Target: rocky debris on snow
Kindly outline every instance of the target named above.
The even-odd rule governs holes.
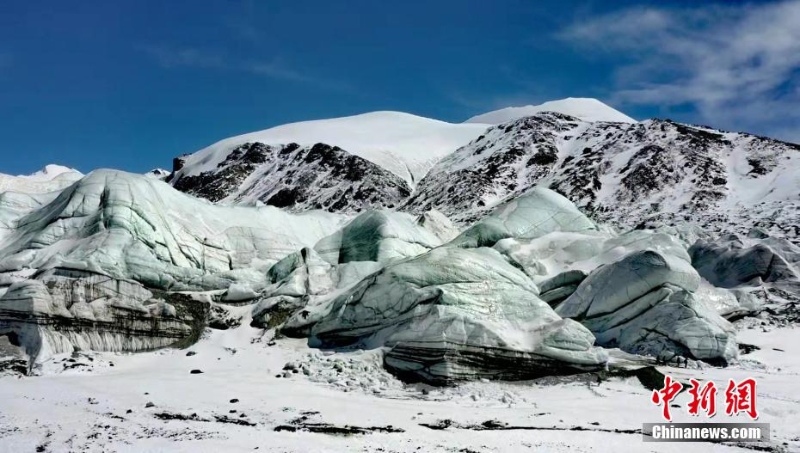
[[[237,327],[241,325],[242,321],[241,315],[234,314],[227,308],[219,304],[212,303],[208,313],[208,327],[219,330],[225,330]]]
[[[167,179],[171,173],[170,171],[160,168],[156,168],[151,170],[144,174],[147,177],[158,180],[163,181]]]
[[[358,427],[360,426],[345,425],[341,426],[322,422],[313,422],[308,420],[313,416],[319,415],[319,412],[309,412],[303,414],[299,417],[292,420],[287,424],[275,426],[274,431],[279,432],[283,431],[290,432],[295,432],[300,431],[333,435],[347,436],[356,435],[362,435],[374,433],[405,433],[404,429],[390,425],[384,426]]]

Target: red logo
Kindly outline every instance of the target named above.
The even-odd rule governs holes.
[[[729,380],[725,393],[726,403],[726,414],[732,416],[744,411],[750,418],[754,420],[758,418],[758,413],[756,407],[756,380],[749,378],[744,380],[737,385],[733,380]]]
[[[689,390],[689,393],[693,400],[688,405],[688,411],[690,415],[697,416],[700,409],[706,412],[707,417],[712,418],[716,413],[716,396],[717,390],[713,381],[708,381],[701,389],[698,381],[694,379],[689,379],[692,386]]]
[[[737,384],[733,379],[729,380],[725,393],[725,412],[729,417],[743,412],[755,421],[758,417],[756,406],[756,381],[752,378],[748,378]],[[709,381],[702,385],[696,379],[690,379],[691,386],[688,390],[691,400],[687,406],[689,415],[698,416],[702,410],[708,418],[712,418],[716,413],[716,403],[717,387],[713,381]],[[685,386],[679,382],[674,380],[669,376],[665,376],[663,389],[653,391],[651,400],[654,405],[662,405],[662,415],[665,420],[672,421],[670,410],[670,404]]]
[[[652,402],[657,405],[663,404],[663,416],[667,421],[671,421],[670,407],[670,403],[677,395],[683,389],[683,385],[677,381],[672,381],[671,376],[665,376],[664,383],[664,387],[660,390],[654,390],[651,399]]]

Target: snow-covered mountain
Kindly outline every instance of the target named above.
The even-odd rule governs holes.
[[[225,139],[197,152],[181,158],[182,163],[172,179],[173,183],[185,176],[197,176],[216,169],[225,162],[231,152],[245,143],[262,143],[268,145],[287,145],[294,143],[304,146],[320,143],[337,147],[377,165],[399,177],[410,186],[423,177],[438,160],[479,135],[485,130],[486,126],[479,124],[453,124],[400,112],[382,111],[346,117],[286,124],[269,129]]]
[[[301,146],[295,143],[284,145],[268,145],[256,142],[243,144],[233,149],[215,169],[195,175],[180,174],[170,176],[167,180],[177,189],[214,202],[246,204],[261,203],[297,211],[312,209],[323,209],[333,212],[358,212],[370,207],[397,207],[410,195],[411,189],[405,180],[372,162],[336,147],[320,143],[309,146]]]
[[[632,123],[637,121],[594,98],[571,98],[549,101],[539,105],[530,105],[519,107],[509,107],[475,116],[465,121],[465,123],[498,124],[533,115],[542,112],[554,112],[576,117],[585,121],[596,121]]]
[[[559,191],[597,220],[624,227],[685,221],[718,231],[746,232],[756,225],[781,236],[800,237],[796,221],[800,216],[800,177],[797,145],[767,138],[656,119],[637,122],[594,99],[569,98],[536,106],[506,109],[475,118],[489,122],[526,115],[494,126],[478,123],[455,125],[394,112],[379,112],[337,119],[296,123],[222,141],[196,153],[175,159],[174,171],[166,180],[179,190],[223,204],[262,203],[298,211],[321,208],[332,212],[355,213],[371,207],[394,208],[420,214],[435,208],[463,226],[479,218],[499,203],[519,195],[539,184]]]
[[[440,161],[419,184],[405,208],[414,212],[436,209],[462,223],[469,223],[500,202],[524,193],[535,185],[544,185],[559,191],[596,219],[627,227],[648,223],[689,221],[713,230],[745,232],[754,226],[764,227],[780,235],[796,236],[800,193],[800,146],[744,133],[727,132],[655,119],[636,123],[614,122],[589,122],[559,113],[540,113],[491,128],[483,135]]]
[[[51,164],[36,172],[29,175],[14,175],[0,174],[0,194],[7,192],[12,192],[28,194],[37,194],[49,192],[62,189],[67,186],[80,179],[83,175],[78,171],[68,167]]]

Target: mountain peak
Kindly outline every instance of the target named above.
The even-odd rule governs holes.
[[[74,173],[79,176],[82,174],[76,170],[69,167],[59,165],[55,164],[48,164],[42,169],[29,175],[20,175],[17,177],[39,180],[50,180],[62,174],[67,173]]]
[[[401,112],[389,111],[377,111],[352,116],[299,122],[281,125],[268,129],[225,139],[186,157],[184,166],[178,176],[194,176],[216,169],[234,149],[246,143],[262,143],[266,145],[284,145],[296,143],[302,146],[310,146],[320,143],[341,148],[349,153],[374,163],[405,180],[410,186],[423,177],[436,161],[467,143],[485,131],[485,126],[481,124],[454,124]]]
[[[519,107],[508,107],[475,116],[465,121],[467,123],[499,124],[509,121],[547,111],[551,111],[568,115],[590,122],[602,121],[607,122],[614,122],[635,123],[636,120],[594,98],[576,98],[571,97],[559,100],[549,101],[539,105],[530,105]]]

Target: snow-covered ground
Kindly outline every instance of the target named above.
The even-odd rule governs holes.
[[[660,422],[660,409],[650,402],[650,392],[634,378],[589,382],[583,380],[555,385],[542,382],[475,382],[444,388],[403,384],[381,369],[380,351],[329,352],[308,348],[303,340],[281,339],[273,341],[270,333],[245,326],[227,331],[207,331],[205,338],[187,350],[169,349],[134,355],[95,353],[58,356],[44,364],[39,377],[0,376],[0,451],[221,451],[318,452],[362,451],[405,452],[465,452],[572,451],[595,452],[647,451],[668,452],[702,451],[741,452],[748,445],[716,444],[644,443],[638,431],[643,422]],[[770,330],[757,326],[739,332],[740,341],[762,348],[743,356],[740,363],[725,369],[709,368],[703,370],[659,368],[685,383],[690,377],[716,380],[718,387],[731,378],[738,380],[752,376],[758,380],[759,422],[771,423],[770,451],[800,451],[800,401],[796,389],[800,367],[800,328]],[[675,422],[704,421],[686,414],[687,392],[678,396],[672,411]],[[519,429],[471,429],[492,420]],[[730,418],[720,409],[713,422],[748,421],[745,417]],[[283,369],[290,362],[298,372]]]

